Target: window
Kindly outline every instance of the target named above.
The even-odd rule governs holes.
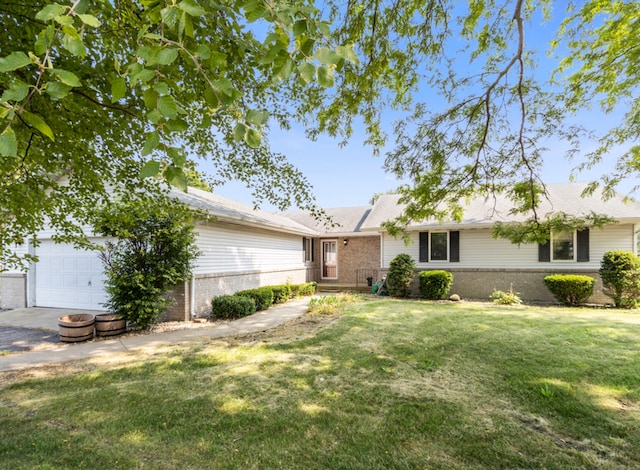
[[[553,233],[551,237],[552,243],[552,261],[574,261],[574,238],[575,232],[562,232],[560,233]]]
[[[431,233],[430,256],[430,260],[435,261],[446,261],[448,258],[448,232],[435,232]]]
[[[447,232],[441,231],[436,232],[419,232],[419,262],[442,261],[459,262],[459,231],[451,231]]]
[[[314,262],[314,240],[311,238],[303,237],[303,262]]]
[[[578,231],[570,232],[551,233],[550,240],[545,243],[539,245],[539,262],[564,261],[588,262],[590,258],[589,247],[589,229],[587,228]]]

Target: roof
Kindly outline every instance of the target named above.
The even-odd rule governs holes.
[[[313,217],[313,215],[306,211],[288,211],[280,213],[281,216],[288,218],[320,233],[336,235],[339,234],[352,234],[361,232],[361,228],[368,216],[371,210],[371,206],[361,206],[357,207],[335,208],[324,209],[325,213],[329,216],[333,224],[332,226],[327,226],[323,220],[319,220]]]
[[[568,184],[553,184],[547,185],[548,198],[543,198],[538,212],[542,217],[552,213],[563,212],[570,215],[579,216],[584,216],[593,212],[607,215],[621,222],[625,221],[640,222],[640,203],[633,200],[627,202],[623,196],[616,194],[611,198],[604,201],[601,190],[596,190],[593,195],[585,197],[581,196],[587,185],[586,183],[570,183]],[[488,227],[498,221],[505,222],[511,222],[524,221],[528,216],[520,214],[516,215],[508,214],[514,203],[504,195],[496,195],[496,197],[487,198],[479,197],[470,200],[464,209],[462,221],[458,223],[451,220],[446,220],[441,224],[434,220],[410,224],[409,229],[414,228],[436,226],[444,228],[465,226],[474,227]],[[370,213],[362,227],[366,231],[379,231],[382,223],[391,220],[400,215],[405,206],[399,203],[400,195],[384,195],[377,200]]]
[[[316,235],[315,231],[289,218],[276,214],[257,210],[252,207],[231,199],[206,191],[190,187],[186,193],[176,188],[171,188],[171,195],[189,206],[206,211],[220,221],[290,233],[304,235]]]

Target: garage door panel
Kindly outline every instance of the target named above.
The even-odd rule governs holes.
[[[75,249],[72,245],[64,244],[56,244],[49,240],[42,240],[36,250],[39,260],[36,266],[35,284],[36,306],[48,307],[105,310],[102,304],[106,301],[104,286],[103,266],[98,257],[98,253]]]

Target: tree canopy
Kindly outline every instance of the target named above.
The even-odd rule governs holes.
[[[571,120],[579,111],[593,107],[623,117],[606,129],[596,129],[599,145],[576,164],[588,167],[603,159],[617,158],[616,170],[601,181],[608,190],[639,167],[640,103],[638,89],[640,6],[637,2],[591,0],[559,7],[555,2],[419,0],[357,0],[348,2],[299,0],[71,0],[19,0],[0,3],[0,212],[0,245],[7,265],[5,247],[34,236],[47,222],[63,241],[82,235],[81,226],[91,222],[91,208],[106,200],[110,187],[145,188],[150,177],[159,176],[182,188],[190,179],[183,169],[187,161],[205,157],[215,165],[214,185],[235,178],[253,187],[257,204],[264,200],[283,208],[292,204],[318,213],[307,179],[283,156],[269,150],[268,128],[289,126],[293,119],[305,123],[310,138],[326,133],[349,141],[356,125],[363,124],[374,153],[389,142],[382,123],[389,108],[400,112],[395,131],[396,146],[386,155],[385,168],[410,183],[401,188],[408,209],[397,225],[429,217],[460,216],[460,202],[475,194],[512,190],[514,209],[534,214],[529,228],[539,226],[545,215],[536,213],[536,200],[545,193],[539,172],[549,138],[565,139],[575,154],[583,138],[594,131]],[[538,70],[541,45],[525,40],[544,24],[557,27],[549,45],[557,61],[551,70]],[[538,239],[543,231],[535,230],[529,239]]]

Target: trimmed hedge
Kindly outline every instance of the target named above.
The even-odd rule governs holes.
[[[445,297],[449,293],[453,280],[453,274],[443,270],[432,270],[428,271],[421,271],[419,274],[419,288],[421,297],[430,300],[439,300]]]
[[[558,301],[568,306],[576,306],[585,303],[589,297],[593,294],[593,288],[595,283],[595,279],[589,276],[581,275],[556,274],[547,276],[544,279],[545,285]]]
[[[292,290],[290,285],[286,284],[285,285],[269,286],[273,293],[273,304],[281,304],[287,302],[291,297]]]
[[[310,296],[314,295],[317,287],[317,283],[313,282],[298,284],[291,285],[291,297],[293,298],[306,296]]]
[[[234,294],[236,296],[244,296],[249,297],[253,299],[255,303],[257,312],[268,309],[274,302],[274,295],[273,291],[271,287],[261,287],[261,288],[239,291]]]
[[[254,299],[248,296],[228,295],[222,295],[212,299],[211,303],[212,307],[212,316],[219,318],[224,318],[228,319],[235,318],[239,318],[250,315],[256,312],[256,305]]]

